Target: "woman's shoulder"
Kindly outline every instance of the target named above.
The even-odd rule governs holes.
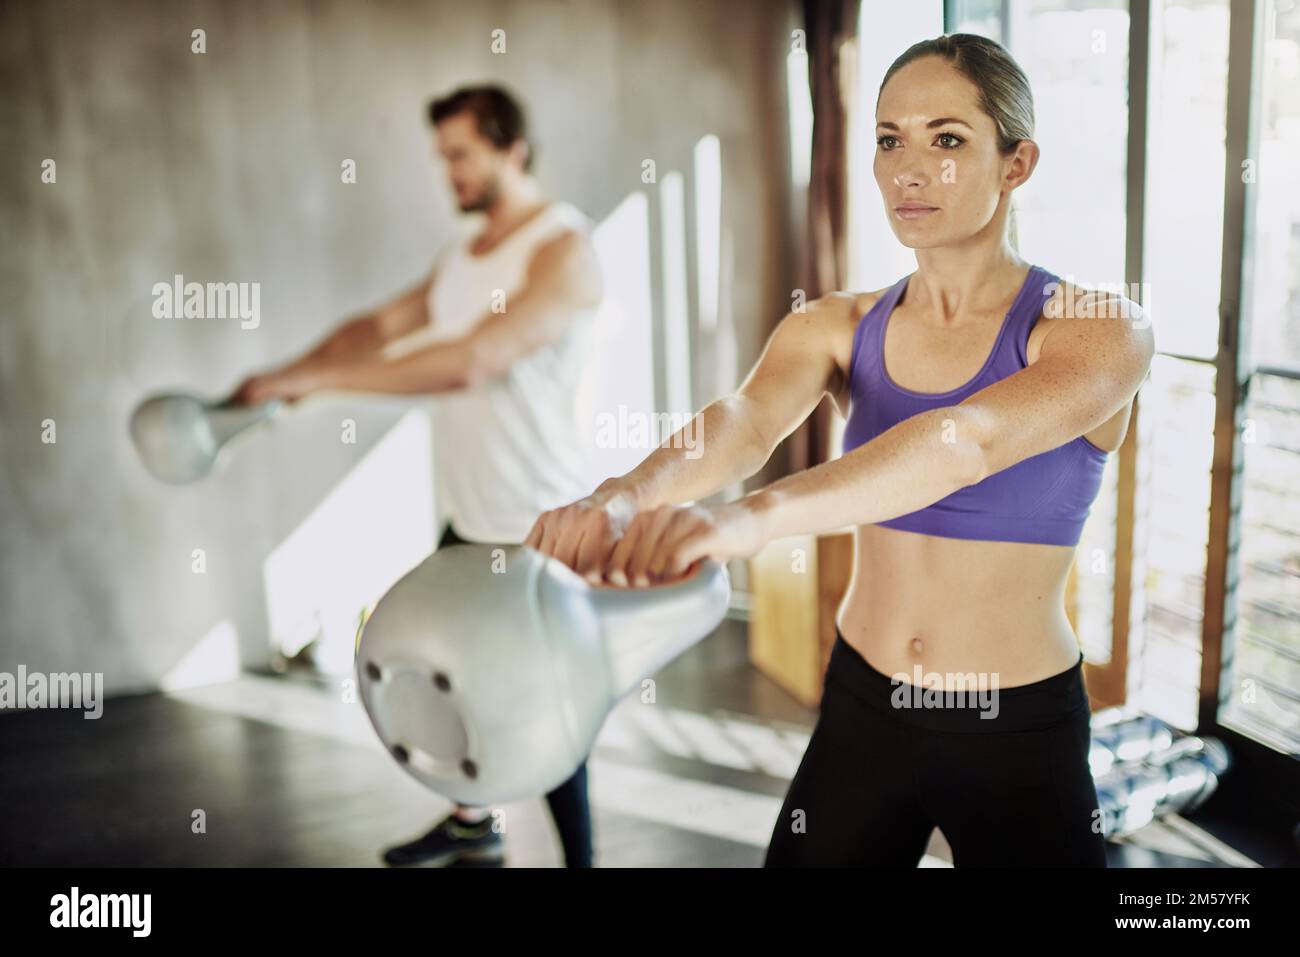
[[[796,308],[787,319],[797,323],[797,328],[809,330],[807,334],[815,336],[828,348],[837,366],[843,371],[847,370],[851,362],[856,335],[863,319],[880,298],[890,290],[886,289],[865,292],[857,291],[837,291],[825,294],[810,301],[802,311]]]
[[[1043,288],[1041,318],[1043,324],[1066,318],[1138,318],[1144,314],[1140,306],[1120,292],[1102,287],[1092,288],[1067,280],[1053,273],[1048,273],[1049,278]]]
[[[1150,325],[1150,314],[1139,305],[1121,293],[1104,288],[1093,288],[1070,281],[1051,273],[1050,282],[1044,287],[1041,311],[1034,315],[1025,349],[1028,361],[1032,363],[1038,355],[1041,344],[1050,331],[1065,320],[1083,318],[1121,318],[1130,320],[1136,329]]]
[[[868,291],[838,291],[827,293],[809,302],[804,310],[808,318],[838,345],[841,341],[851,343],[862,321],[883,295],[889,292],[889,287],[880,290]],[[801,311],[797,308],[791,311],[795,313]]]
[[[811,301],[808,305],[808,311],[822,318],[833,321],[839,320],[857,322],[889,291],[890,286],[882,289],[871,291],[838,291],[827,293]]]
[[[1069,281],[1053,273],[1049,273],[1050,279],[1044,290],[1043,318],[1048,319],[1082,317],[1086,318],[1095,316],[1106,317],[1106,313],[1119,309],[1129,312],[1141,312],[1136,303],[1120,292],[1101,287],[1092,288]]]
[[[873,291],[861,292],[855,293],[856,301],[855,307],[860,315],[864,315],[874,307],[878,301],[892,289],[892,285]]]

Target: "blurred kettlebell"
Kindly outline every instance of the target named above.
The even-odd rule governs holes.
[[[130,422],[132,440],[145,467],[156,479],[172,484],[184,484],[203,478],[211,471],[222,448],[237,435],[277,414],[285,403],[278,399],[254,406],[236,405],[229,399],[211,404],[187,393],[163,393],[145,399],[133,411]]]

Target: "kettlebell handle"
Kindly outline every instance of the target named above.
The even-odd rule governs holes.
[[[209,415],[213,430],[219,444],[223,444],[235,436],[259,424],[276,417],[286,405],[283,399],[273,399],[254,405],[236,404],[232,395],[209,406]]]
[[[642,608],[649,595],[663,596],[660,600],[668,600],[669,595],[684,595],[707,589],[712,581],[726,576],[725,566],[714,559],[707,558],[697,561],[694,572],[674,581],[641,587],[594,586],[588,585],[593,594],[592,602],[600,611],[609,610],[615,613],[621,605],[629,604]]]
[[[599,620],[614,672],[611,678],[617,695],[625,693],[650,675],[658,671],[715,629],[725,615],[730,602],[730,581],[725,565],[713,559],[702,559],[693,573],[677,581],[638,588],[594,586],[559,560],[548,557],[548,564],[553,563],[557,574],[571,576],[566,584],[585,589],[587,597]]]

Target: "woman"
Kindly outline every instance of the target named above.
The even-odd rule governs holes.
[[[526,541],[599,583],[643,585],[680,576],[702,557],[749,557],[774,538],[855,526],[855,563],[825,681],[819,718],[773,831],[765,863],[916,866],[935,826],[945,833],[957,865],[1106,866],[1096,795],[1088,768],[1089,708],[1078,642],[1064,613],[1064,588],[1081,527],[1096,494],[1107,455],[1124,439],[1134,395],[1147,374],[1155,344],[1137,306],[1121,297],[1090,294],[1019,258],[1008,236],[1010,195],[1032,175],[1038,156],[1027,78],[1002,47],[979,36],[957,34],[915,44],[889,68],[878,96],[875,174],[895,236],[916,253],[917,271],[885,290],[827,295],[781,321],[741,388],[701,411],[704,454],[691,459],[670,439],[630,473],[604,482],[589,498],[541,515]],[[682,507],[754,474],[826,393],[848,417],[843,456],[722,505]],[[975,707],[975,695],[921,696],[922,687],[959,693],[973,678],[993,694]]]

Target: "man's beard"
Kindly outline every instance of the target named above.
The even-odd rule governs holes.
[[[499,194],[500,187],[498,178],[492,177],[477,198],[468,203],[460,206],[461,212],[466,213],[486,212],[495,202]]]

